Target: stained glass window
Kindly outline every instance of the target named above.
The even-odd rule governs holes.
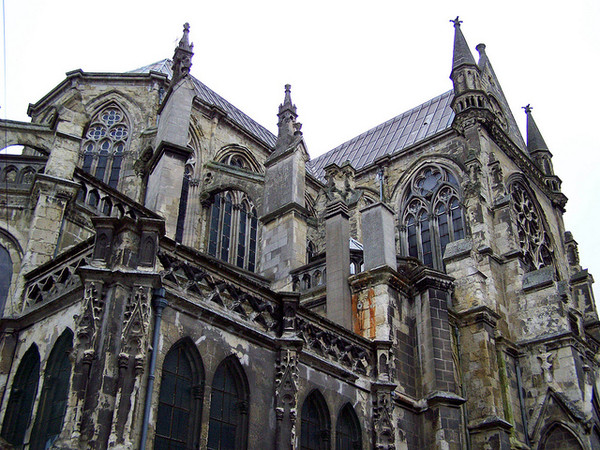
[[[219,193],[214,195],[208,208],[210,214],[208,236],[208,254],[250,271],[256,271],[256,252],[258,225],[256,210],[248,196],[242,192],[233,190]]]
[[[409,187],[404,197],[403,218],[403,247],[406,255],[418,258],[426,265],[440,270],[444,270],[443,256],[448,243],[465,237],[464,215],[460,200],[458,184],[455,177],[443,167],[430,165],[425,167],[418,172],[409,183]]]
[[[199,421],[199,413],[201,405],[203,376],[203,369],[198,356],[194,357],[195,349],[192,344],[184,343],[175,344],[166,355],[163,363],[154,448],[168,450],[193,448],[194,441],[198,439]]]
[[[244,449],[247,445],[247,430],[248,406],[247,399],[248,393],[244,375],[238,362],[229,357],[220,365],[215,373],[212,387],[208,439],[208,449],[215,450]]]
[[[3,424],[1,434],[4,439],[15,446],[19,446],[23,444],[25,433],[29,425],[34,401],[37,393],[39,380],[40,359],[38,349],[34,343],[25,354],[22,359],[15,375]]]
[[[82,169],[114,188],[117,188],[124,154],[126,149],[129,132],[129,126],[126,116],[117,105],[112,104],[102,109],[93,119],[83,141]]]
[[[329,413],[323,396],[318,391],[314,391],[305,399],[301,412],[301,427],[300,446],[301,450],[320,450],[329,448]]]
[[[34,450],[50,448],[61,432],[63,425],[63,420],[66,412],[71,372],[71,363],[69,357],[73,344],[73,333],[67,329],[57,340],[49,356],[44,373],[44,381],[41,396],[37,410],[37,415],[32,433],[30,449]]]
[[[360,424],[354,410],[350,404],[346,404],[341,410],[338,416],[336,428],[336,450],[357,450],[362,448]]]

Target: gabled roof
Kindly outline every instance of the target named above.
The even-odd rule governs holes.
[[[449,128],[454,118],[454,113],[450,106],[453,96],[453,89],[407,111],[348,141],[309,162],[308,165],[310,172],[321,179],[325,178],[323,168],[332,163],[340,165],[346,161],[350,162],[354,168],[358,170],[368,165],[381,156],[394,154],[414,144]]]
[[[205,84],[193,77],[191,77],[195,87],[196,93],[199,99],[210,105],[218,107],[227,113],[227,117],[250,134],[272,149],[275,146],[276,136],[267,129],[255,121],[229,102],[209,88]],[[172,61],[168,59],[165,59],[137,69],[130,72],[137,73],[147,73],[151,71],[155,71],[166,75],[171,79],[173,74],[171,69]]]

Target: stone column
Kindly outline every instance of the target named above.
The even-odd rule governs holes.
[[[327,205],[325,218],[326,224],[326,267],[327,275],[326,296],[327,318],[349,329],[352,327],[351,295],[348,280],[350,275],[349,224],[349,217],[347,205],[341,199]]]

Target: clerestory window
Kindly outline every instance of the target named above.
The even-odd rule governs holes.
[[[129,126],[127,118],[123,111],[116,104],[110,104],[95,115],[85,136],[82,147],[83,153],[82,169],[116,189],[118,184],[124,154],[127,149],[127,143],[129,135]]]
[[[208,254],[250,271],[256,271],[256,254],[258,223],[256,209],[247,195],[240,191],[231,190],[218,193],[212,197],[209,207],[209,221]]]
[[[453,175],[441,166],[429,165],[420,170],[410,182],[404,198],[402,211],[401,230],[404,254],[417,258],[426,265],[440,270],[444,270],[443,255],[448,243],[465,237],[465,227],[463,209],[461,204],[458,183]]]

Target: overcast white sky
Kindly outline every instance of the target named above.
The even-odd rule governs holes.
[[[563,192],[570,198],[564,222],[579,243],[582,263],[600,278],[599,196],[600,188],[600,142],[598,138],[600,94],[600,2],[596,0],[546,1],[531,0],[479,1],[294,1],[159,1],[5,0],[5,62],[0,99],[0,117],[27,121],[27,104],[35,102],[62,80],[66,71],[80,68],[85,71],[124,72],[171,56],[186,21],[191,25],[191,41],[195,44],[192,74],[269,129],[275,132],[277,107],[283,98],[283,85],[290,82],[310,154],[314,157],[366,130],[453,87],[449,79],[454,29],[449,20],[460,14],[463,32],[475,56],[475,46],[482,41],[525,136],[523,105],[532,103],[534,117],[554,157],[555,172],[563,179]]]

